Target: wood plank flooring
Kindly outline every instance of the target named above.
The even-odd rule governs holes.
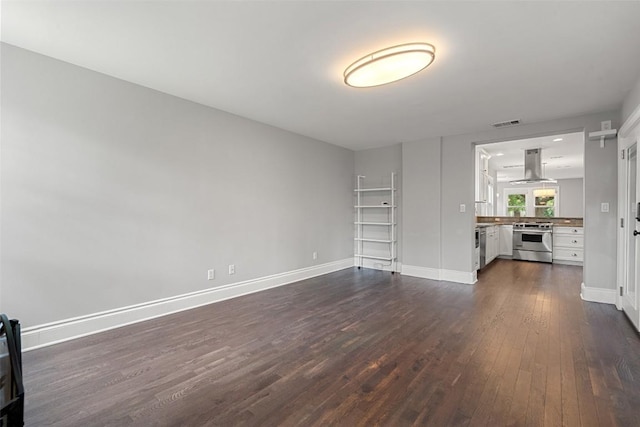
[[[350,269],[26,353],[23,360],[26,389],[26,426],[90,426],[322,426],[326,425],[363,426],[457,425],[640,426],[640,338],[616,307],[580,301],[579,291],[583,271],[578,267],[498,260],[484,270],[476,286],[434,281],[376,271]]]

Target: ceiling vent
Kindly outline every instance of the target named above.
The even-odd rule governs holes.
[[[511,120],[500,122],[499,122],[492,124],[493,127],[498,128],[518,125],[522,122],[518,119],[514,119],[516,120]]]

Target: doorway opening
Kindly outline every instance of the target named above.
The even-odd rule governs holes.
[[[501,258],[569,264],[583,266],[584,170],[584,132],[568,132],[566,133],[475,145],[475,204],[476,222],[480,228],[489,224],[497,227],[497,253],[489,246],[490,259]],[[540,244],[532,245],[530,239],[538,238]],[[515,238],[522,235],[521,241]],[[480,246],[481,260],[483,250]]]
[[[584,134],[580,132],[569,133],[486,144],[476,146],[476,216],[497,216],[542,218],[565,217],[582,219],[584,215]],[[553,179],[557,183],[540,181],[536,182],[511,184],[515,181],[524,181],[526,177],[525,162],[526,150],[540,149],[541,172],[542,178]]]

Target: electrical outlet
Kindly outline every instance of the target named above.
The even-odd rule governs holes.
[[[317,258],[317,252],[314,251],[312,255],[312,257],[315,261]]]
[[[214,269],[210,269],[209,271],[208,269],[208,280],[214,280],[215,276],[215,271]]]
[[[230,264],[228,267],[228,274],[231,275],[235,274],[235,266],[234,264]]]

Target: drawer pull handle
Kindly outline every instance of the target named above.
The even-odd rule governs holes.
[[[572,243],[577,243],[577,240],[572,240]]]
[[[573,253],[575,254],[572,254],[573,257],[577,257],[577,254]]]

